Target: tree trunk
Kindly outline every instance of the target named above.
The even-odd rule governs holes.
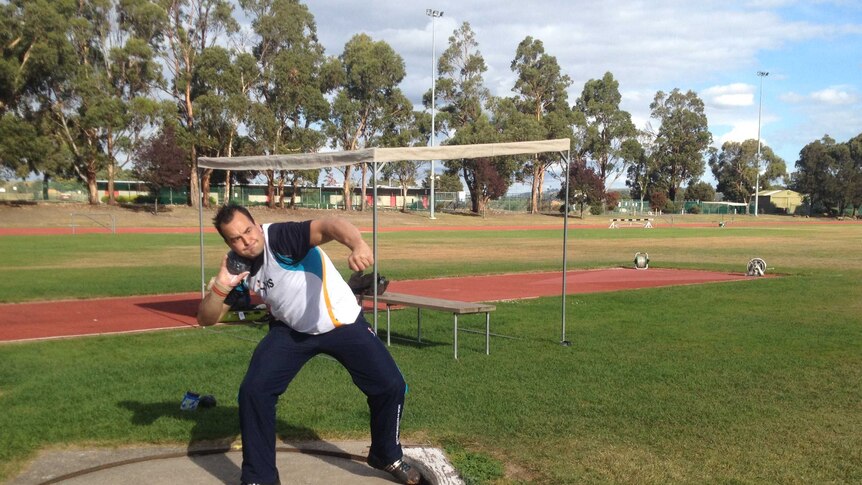
[[[210,207],[209,194],[210,194],[211,180],[213,169],[206,169],[203,174],[202,179],[202,192],[204,196],[202,200],[203,202],[203,207],[208,208]]]
[[[231,186],[231,170],[225,170],[225,188],[223,201],[226,206],[231,200],[232,187]]]
[[[274,180],[275,174],[273,170],[266,170],[267,182],[267,206],[271,209],[275,207],[275,195]]]
[[[86,173],[89,203],[92,205],[99,205],[100,201],[99,200],[96,179],[96,160],[92,160],[87,163],[87,168]]]
[[[540,213],[541,208],[541,204],[543,199],[543,187],[545,175],[545,171],[543,167],[540,171],[539,175],[538,188],[537,186],[538,191],[537,195],[538,199],[538,208]]]
[[[533,166],[531,171],[532,175],[531,188],[531,193],[530,214],[534,214],[538,213],[539,185],[539,180],[537,164],[537,160],[533,160]]]
[[[108,197],[107,203],[110,205],[116,205],[115,190],[115,169],[116,171],[115,162],[111,160],[107,167],[108,177],[107,185]]]
[[[197,161],[196,149],[193,145],[190,152],[191,156],[191,164],[189,200],[189,205],[195,208],[199,207],[201,193],[197,173],[198,168]]]
[[[353,167],[349,165],[344,168],[343,194],[344,204],[344,211],[352,211],[352,191],[350,183],[350,174]]]

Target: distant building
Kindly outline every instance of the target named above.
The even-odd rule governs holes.
[[[780,189],[778,190],[767,190],[759,193],[758,203],[760,212],[766,214],[795,214],[803,205],[803,195],[792,190],[786,189]]]

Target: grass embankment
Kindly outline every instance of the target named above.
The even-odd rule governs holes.
[[[573,346],[560,346],[559,297],[498,304],[491,330],[516,339],[493,338],[491,356],[485,356],[482,336],[462,334],[458,361],[451,359],[451,317],[433,312],[423,313],[423,346],[397,339],[391,349],[410,385],[402,438],[444,446],[463,474],[478,483],[763,482],[852,483],[862,479],[862,261],[858,248],[862,226],[830,226],[623,230],[580,230],[570,234],[569,265],[576,268],[629,264],[635,251],[648,251],[654,266],[742,271],[749,258],[759,256],[784,277],[728,283],[569,296],[566,336]],[[37,450],[47,446],[170,443],[234,439],[239,431],[234,397],[251,352],[264,330],[244,327],[224,327],[0,346],[0,479],[7,479]],[[195,290],[199,280],[196,237],[122,235],[67,238],[2,238],[0,246],[16,260],[0,263],[5,276],[0,292],[8,301]],[[394,279],[560,268],[562,246],[557,231],[392,234],[381,235],[381,271]],[[279,404],[279,433],[287,440],[309,438],[367,438],[367,407],[345,371],[335,362],[318,357],[299,375]],[[205,412],[181,413],[178,402],[187,388],[217,395],[219,407]],[[415,332],[415,311],[393,313],[393,333],[408,338]],[[224,250],[216,239],[208,240],[206,263],[212,268]],[[25,261],[38,258],[39,274],[57,282],[35,281]],[[462,326],[481,326],[481,317],[464,317]],[[333,259],[341,265],[343,254],[332,245]]]

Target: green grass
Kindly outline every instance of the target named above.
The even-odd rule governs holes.
[[[470,483],[859,483],[862,477],[862,257],[857,249],[862,231],[857,225],[840,227],[623,230],[580,230],[571,235],[570,264],[583,267],[630,263],[632,250],[647,250],[655,264],[667,267],[702,267],[741,271],[750,257],[759,256],[785,276],[739,282],[568,296],[566,337],[573,346],[560,346],[560,297],[500,303],[492,318],[492,331],[515,339],[492,338],[490,356],[484,356],[484,336],[467,333],[459,335],[459,360],[452,359],[450,315],[423,311],[423,346],[396,338],[391,349],[410,386],[403,425],[403,438],[441,445]],[[221,327],[0,346],[0,481],[12,477],[38,449],[50,446],[233,440],[239,432],[234,395],[262,328]],[[384,234],[380,244],[390,255],[380,260],[394,277],[496,272],[559,267],[561,243],[546,231],[483,233],[476,233]],[[278,431],[284,438],[367,439],[367,410],[364,399],[338,363],[317,357],[303,370],[280,401]],[[76,244],[77,258],[103,251],[100,271],[121,273],[134,282],[120,291],[152,293],[151,286],[166,287],[185,270],[194,291],[198,275],[195,263],[180,260],[198,242],[187,236],[129,236],[121,244],[94,239]],[[34,255],[50,247],[59,289],[87,273],[65,255],[64,238],[0,238],[4,248],[31,246]],[[216,409],[194,413],[181,413],[178,404],[187,388],[213,394],[220,400]],[[415,332],[415,311],[393,312],[393,336],[411,338]],[[23,297],[43,289],[28,278],[17,280]],[[482,317],[460,318],[462,327],[481,328]],[[214,238],[206,256],[215,261],[223,251]],[[145,261],[174,260],[167,267],[150,270]],[[449,247],[471,244],[472,255]],[[478,251],[474,248],[495,248],[494,258]],[[434,257],[443,248],[454,252]]]

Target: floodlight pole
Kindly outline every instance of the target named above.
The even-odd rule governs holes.
[[[758,114],[758,132],[757,143],[756,166],[757,173],[756,176],[756,184],[755,191],[756,189],[755,202],[755,217],[757,217],[759,213],[759,182],[761,158],[761,122],[762,106],[763,84],[763,78],[769,75],[769,73],[765,71],[758,71],[757,75],[760,79],[759,105]]]
[[[430,137],[431,147],[436,146],[436,125],[435,121],[436,107],[436,87],[435,64],[436,55],[435,44],[435,20],[443,15],[442,11],[430,9],[426,9],[426,15],[430,16],[432,20],[432,48],[431,67],[432,89],[431,112],[431,135]],[[435,219],[434,211],[435,209],[435,162],[432,158],[430,162],[430,219]]]

